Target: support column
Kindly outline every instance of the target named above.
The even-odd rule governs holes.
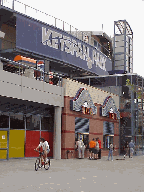
[[[61,107],[55,107],[54,122],[54,140],[53,145],[54,143],[53,152],[54,156],[53,154],[54,159],[58,160],[61,159]]]
[[[3,64],[0,59],[0,70],[3,70]]]
[[[5,33],[1,31],[2,26],[4,19],[3,17],[5,16],[0,16],[0,52],[2,49],[2,39],[4,39],[5,35]],[[0,0],[0,8],[1,6],[1,2],[3,6],[3,2],[4,1]],[[0,53],[0,55],[1,55],[1,54]]]
[[[41,137],[41,115],[40,117],[40,139]]]
[[[50,62],[51,61],[45,60],[45,64],[44,69],[45,67],[44,71],[48,73],[49,73],[49,70],[50,66],[49,68]],[[49,82],[49,75],[44,74],[46,75],[45,76],[44,80],[45,82]]]
[[[10,132],[10,112],[9,115],[9,129],[7,137],[7,149],[8,147],[7,154],[7,160],[9,160],[9,144]]]

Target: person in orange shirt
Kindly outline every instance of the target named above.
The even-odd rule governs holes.
[[[94,155],[96,143],[94,137],[93,140],[92,139],[89,143],[89,149],[90,155],[89,159],[92,159],[93,158],[94,159]],[[93,157],[92,157],[92,156],[93,156]]]

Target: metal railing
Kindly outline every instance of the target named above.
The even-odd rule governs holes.
[[[0,0],[0,4],[5,7],[7,7],[21,13],[33,18],[34,18],[40,21],[58,28],[67,32],[68,33],[69,33],[81,40],[87,43],[88,43],[94,47],[96,47],[99,51],[103,53],[110,59],[110,51],[108,50],[92,37],[86,33],[79,30],[73,26],[62,20],[46,13],[39,10],[23,3],[17,0]],[[94,46],[94,42],[96,42],[96,46]],[[93,45],[92,43],[93,40]]]
[[[37,69],[33,67],[31,67],[22,63],[13,61],[6,58],[0,57],[0,60],[3,64],[3,70],[6,71],[19,75],[34,79],[45,82],[51,84],[59,86],[63,87],[62,86],[62,78],[66,75],[53,72],[45,72],[42,70]]]

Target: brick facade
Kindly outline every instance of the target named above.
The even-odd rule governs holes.
[[[74,148],[75,144],[75,117],[78,117],[85,118],[89,119],[89,140],[98,137],[100,138],[102,145],[102,149],[103,147],[103,122],[105,121],[109,121],[114,123],[114,145],[116,145],[117,149],[117,151],[114,151],[114,155],[118,155],[119,141],[119,120],[114,120],[110,119],[107,117],[102,117],[99,112],[100,110],[100,104],[95,104],[95,106],[97,106],[97,115],[83,114],[81,112],[71,111],[70,108],[70,100],[74,97],[65,96],[64,99],[64,107],[62,113],[62,137],[61,135],[62,141],[62,147],[61,158],[63,159],[67,158],[67,150],[71,151],[72,152],[68,154],[68,158],[76,158],[78,154],[77,153]],[[108,155],[108,150],[102,150],[102,156],[104,156]],[[86,150],[85,151],[85,159],[88,155],[88,154]]]

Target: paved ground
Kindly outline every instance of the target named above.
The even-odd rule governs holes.
[[[132,159],[126,158],[126,160],[115,160],[118,157],[114,157],[114,162],[110,161],[107,161],[107,157],[104,157],[100,160],[76,159],[60,160],[51,160],[52,163],[50,169],[47,171],[43,169],[39,169],[37,172],[34,170],[34,166],[35,158],[29,159],[11,159],[8,161],[0,161],[0,192],[16,192],[20,191],[25,192],[34,192],[39,191],[46,192],[44,191],[63,192],[94,192],[92,191],[101,192],[105,191],[116,192],[136,192],[144,192],[144,156],[136,156]]]

